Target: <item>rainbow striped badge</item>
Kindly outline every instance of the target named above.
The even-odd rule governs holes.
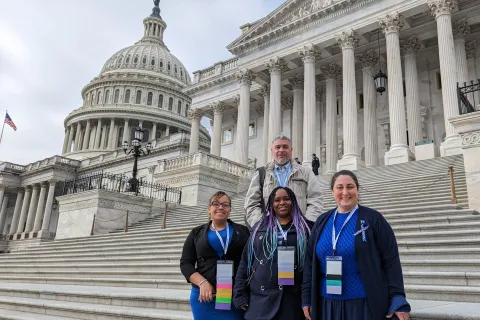
[[[295,247],[278,247],[278,285],[294,285],[294,279],[295,257]]]
[[[233,276],[233,261],[217,261],[217,277],[215,309],[220,310],[231,310],[232,298]]]

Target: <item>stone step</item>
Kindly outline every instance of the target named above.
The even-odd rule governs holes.
[[[402,231],[430,231],[463,230],[467,229],[471,227],[473,228],[480,227],[480,216],[471,216],[476,218],[461,216],[457,217],[453,217],[449,220],[443,219],[440,221],[432,218],[429,222],[420,223],[416,225],[404,225],[400,223],[391,224],[393,228],[396,233]]]
[[[442,231],[433,230],[423,231],[395,231],[395,233],[397,240],[406,239],[412,241],[428,239],[434,239],[443,240],[454,239],[459,240],[463,239],[467,240],[476,238],[480,239],[480,227],[471,227],[467,229],[450,230]]]
[[[439,259],[431,260],[425,259],[419,260],[403,259],[401,260],[403,271],[412,271],[421,272],[425,271],[432,272],[477,272],[480,268],[480,259],[465,259],[461,260],[451,259]]]
[[[103,305],[50,300],[0,296],[0,309],[20,311],[66,317],[71,317],[75,319],[90,320],[96,320],[100,319],[105,320],[155,320],[159,319],[164,320],[192,320],[193,318],[190,311],[180,311],[169,309],[139,308],[119,306]]]
[[[432,248],[410,249],[399,249],[400,255],[402,259],[409,259],[407,260],[418,259],[428,260],[430,259],[434,260],[441,259],[480,259],[480,248],[476,247],[470,248],[456,247],[452,246],[448,247],[442,247],[436,248]]]
[[[475,239],[450,239],[446,240],[440,239],[432,239],[411,241],[409,240],[397,240],[398,245],[399,249],[423,249],[446,248],[480,248],[480,238]]]
[[[141,308],[170,309],[182,311],[190,311],[190,306],[189,297],[191,292],[187,290],[136,288],[124,288],[120,291],[117,287],[97,287],[85,286],[63,285],[37,284],[7,283],[0,283],[0,297],[12,297],[48,300],[60,302],[71,302],[96,305],[98,306],[103,305],[129,307]]]
[[[478,303],[457,302],[445,301],[437,301],[419,300],[409,299],[409,302],[412,308],[411,319],[414,320],[480,320],[480,304]]]
[[[404,279],[405,284],[423,284],[427,283],[430,285],[434,285],[459,286],[463,286],[480,287],[480,272],[443,272],[445,271],[431,272],[403,271]]]
[[[175,289],[189,290],[192,286],[184,280],[166,279],[145,279],[141,278],[137,279],[108,277],[104,278],[90,277],[83,278],[79,277],[48,277],[26,276],[7,276],[0,275],[0,281],[7,283],[13,282],[14,283],[33,283],[42,284],[65,285],[103,286],[116,287],[148,288]]]
[[[75,318],[60,317],[51,315],[35,314],[34,314],[27,312],[22,312],[13,310],[1,309],[0,310],[0,320],[75,320]]]
[[[168,269],[164,268],[160,268],[159,270],[144,272],[146,271],[132,271],[128,272],[122,271],[81,271],[64,264],[57,264],[50,267],[35,266],[32,268],[25,270],[11,269],[10,271],[6,270],[2,270],[0,273],[1,276],[7,276],[9,275],[14,276],[37,277],[41,278],[41,277],[82,278],[111,278],[137,280],[138,279],[157,280],[161,279],[176,280],[182,280],[186,283],[184,278],[180,271],[179,264],[172,264],[172,268]]]
[[[461,286],[433,285],[407,284],[409,285],[405,285],[405,290],[408,297],[413,299],[426,300],[454,301],[461,302],[474,302],[478,303],[480,300],[480,287]]]
[[[450,215],[459,216],[463,214],[468,214],[475,217],[474,211],[470,209],[463,209],[459,207],[450,207],[450,209],[447,209],[427,210],[432,207],[423,207],[418,211],[411,210],[413,211],[401,212],[383,211],[382,213],[386,219],[390,222],[397,222],[400,220],[405,223],[407,220],[416,221],[415,219],[421,220],[427,217],[431,217],[435,216],[439,218]]]

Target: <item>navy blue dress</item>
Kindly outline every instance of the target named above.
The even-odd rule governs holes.
[[[243,315],[242,311],[236,309],[233,303],[230,311],[224,310],[215,310],[215,298],[210,302],[199,302],[198,300],[200,293],[200,289],[192,286],[190,298],[190,303],[193,315],[195,320],[243,320]],[[208,230],[208,237],[209,243],[217,253],[220,258],[223,256],[223,248],[214,230]],[[226,242],[227,234],[226,229],[219,231],[224,243]],[[231,243],[233,231],[233,228],[229,223],[228,226],[230,234],[229,244]]]

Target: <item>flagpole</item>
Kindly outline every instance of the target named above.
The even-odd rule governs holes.
[[[5,114],[5,117],[3,123],[2,130],[0,136],[0,146],[1,144],[1,140],[2,142],[3,135],[5,124],[6,114],[7,116],[8,111],[8,109]]]

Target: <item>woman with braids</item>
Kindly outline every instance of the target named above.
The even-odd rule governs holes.
[[[245,319],[250,320],[300,320],[304,319],[301,303],[301,287],[303,266],[310,229],[313,224],[305,218],[299,207],[295,196],[292,190],[286,187],[278,187],[273,190],[269,197],[267,205],[267,214],[252,228],[252,233],[244,250],[236,276],[234,291],[234,303],[236,307],[245,311]]]
[[[231,211],[231,199],[226,193],[219,191],[211,197],[208,209],[211,219],[209,223],[198,226],[192,230],[185,241],[180,262],[180,268],[187,281],[192,284],[190,302],[193,315],[195,320],[238,320],[243,319],[243,312],[232,306],[232,298],[233,277],[239,264],[243,249],[249,237],[249,231],[247,227],[235,223],[228,219]]]
[[[405,297],[403,278],[396,239],[392,229],[388,223],[378,211],[358,205],[359,186],[358,179],[351,171],[343,170],[333,175],[331,182],[331,188],[337,207],[320,216],[312,229],[305,260],[304,275],[302,290],[302,305],[306,320],[376,320],[395,319],[405,320],[409,318],[410,307]]]

